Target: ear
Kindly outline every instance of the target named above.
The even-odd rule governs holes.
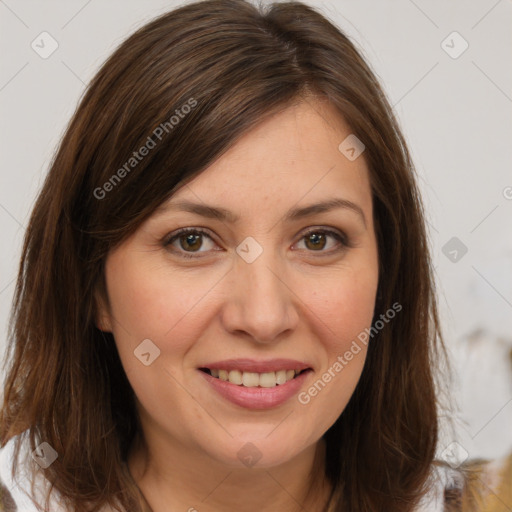
[[[105,332],[112,332],[112,325],[110,309],[104,288],[102,288],[99,284],[95,287],[94,294],[94,299],[95,305],[94,310],[95,324],[98,329]]]

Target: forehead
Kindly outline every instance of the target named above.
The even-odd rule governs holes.
[[[263,121],[238,140],[231,148],[199,175],[174,194],[170,201],[187,200],[210,202],[214,201],[238,212],[260,212],[261,216],[267,210],[288,209],[291,204],[309,203],[335,195],[358,204],[364,209],[371,208],[371,194],[367,167],[363,155],[353,160],[348,159],[339,149],[340,144],[351,134],[350,128],[338,112],[325,102],[311,100],[293,105]]]

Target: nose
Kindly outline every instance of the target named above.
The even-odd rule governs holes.
[[[265,250],[262,255],[252,262],[248,263],[239,257],[235,260],[234,267],[225,283],[227,297],[221,312],[221,320],[225,329],[232,334],[242,335],[254,342],[262,344],[271,343],[292,332],[296,329],[300,317],[297,308],[298,300],[290,286],[285,280],[283,269],[284,263],[280,263],[267,255]]]

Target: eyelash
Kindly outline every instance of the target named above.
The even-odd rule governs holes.
[[[340,247],[326,251],[318,251],[319,254],[314,255],[315,251],[309,251],[315,256],[322,256],[340,252],[352,246],[345,235],[332,230],[320,228],[315,229],[312,229],[302,235],[299,241],[301,241],[312,234],[317,233],[331,236],[339,242]],[[200,228],[180,228],[180,229],[164,239],[163,246],[166,248],[181,236],[189,234],[198,234],[209,238],[214,241],[208,232]],[[203,256],[198,256],[199,252],[189,252],[181,250],[172,251],[182,257],[188,259],[199,258]]]

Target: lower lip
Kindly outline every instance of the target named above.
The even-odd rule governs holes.
[[[198,370],[215,391],[229,401],[241,407],[252,409],[267,409],[276,407],[282,405],[292,397],[297,394],[311,370],[304,371],[298,376],[282,385],[277,385],[271,388],[257,387],[246,387],[241,385],[237,385],[214,377],[200,370]]]

